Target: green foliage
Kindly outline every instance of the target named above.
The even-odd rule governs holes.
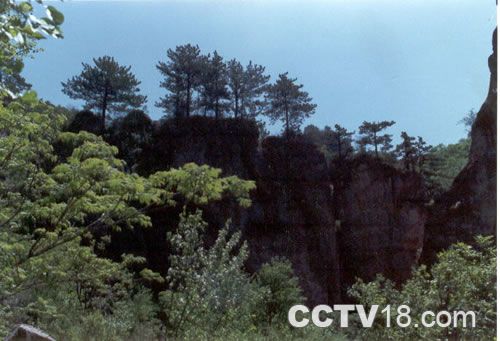
[[[204,62],[198,46],[188,45],[177,46],[175,50],[169,49],[167,52],[168,62],[158,62],[157,67],[164,79],[159,85],[167,90],[168,94],[162,98],[155,105],[164,109],[166,113],[178,117],[189,117],[193,110],[193,92],[198,89],[201,83]]]
[[[435,187],[435,193],[440,193],[450,188],[455,178],[468,162],[468,158],[471,140],[469,139],[461,139],[458,143],[446,145],[441,144],[434,147],[429,151],[428,156],[429,161],[425,167],[427,182]]]
[[[444,310],[451,312],[456,311],[476,311],[476,327],[471,329],[469,320],[469,327],[464,329],[461,322],[457,328],[442,328],[437,326],[430,328],[396,328],[386,328],[385,315],[379,315],[373,328],[365,328],[361,327],[350,329],[356,338],[369,339],[489,339],[495,338],[496,322],[496,249],[495,242],[492,237],[477,237],[475,247],[459,242],[438,255],[438,261],[428,270],[424,265],[415,270],[412,277],[399,289],[390,281],[380,276],[374,281],[367,283],[359,281],[350,290],[350,295],[367,308],[375,303],[383,307],[391,304],[392,316],[397,316],[396,306],[404,304],[411,308],[411,315],[413,321],[419,321],[421,314],[425,311],[431,311],[435,313]]]
[[[164,322],[167,334],[176,337],[184,336],[195,331],[202,335],[213,335],[230,326],[234,328],[242,324],[248,325],[250,321],[250,307],[256,304],[262,295],[250,281],[248,275],[242,270],[243,264],[249,254],[245,243],[239,248],[240,236],[239,232],[229,236],[229,224],[219,231],[219,235],[213,246],[207,249],[203,248],[203,237],[206,226],[201,217],[201,210],[191,215],[184,211],[177,232],[169,234],[167,238],[172,248],[172,254],[169,259],[170,265],[166,279],[168,283],[168,290],[160,293],[160,303],[165,316]]]
[[[297,78],[288,78],[288,73],[280,74],[274,85],[268,85],[265,97],[267,102],[267,109],[265,113],[271,120],[272,124],[280,120],[283,124],[284,131],[287,136],[290,133],[298,132],[304,119],[315,113],[316,104],[312,104],[312,99],[307,92],[302,90],[303,84],[296,84]]]
[[[35,323],[50,332],[52,336],[68,339],[81,340],[89,337],[120,340],[138,334],[146,336],[151,334],[160,323],[156,318],[156,309],[149,291],[142,288],[127,269],[124,263],[117,263],[96,256],[92,247],[83,247],[78,239],[58,248],[36,260],[29,276],[32,282],[34,271],[43,271],[44,277],[37,280],[42,286],[31,288],[14,314],[15,318]]]
[[[149,178],[155,186],[160,186],[174,192],[181,194],[189,201],[197,205],[204,205],[210,202],[222,199],[223,195],[229,193],[234,195],[241,206],[248,207],[251,203],[249,192],[255,188],[254,182],[242,180],[235,176],[220,178],[221,170],[205,165],[199,166],[193,163],[189,163],[178,169],[174,169],[167,171],[161,171],[154,174]]]
[[[220,178],[220,170],[188,163],[182,168],[154,174],[148,178],[124,172],[124,162],[116,158],[117,148],[106,144],[101,138],[87,132],[61,132],[65,117],[37,99],[35,93],[29,93],[5,107],[0,107],[0,252],[0,333],[4,335],[17,322],[33,323],[45,328],[50,333],[72,339],[86,338],[90,335],[103,339],[123,339],[137,334],[146,337],[159,332],[156,307],[150,295],[141,285],[144,281],[158,281],[158,276],[150,270],[144,268],[139,277],[134,277],[128,268],[145,260],[139,257],[124,255],[123,262],[115,262],[95,255],[110,241],[107,231],[151,226],[150,218],[142,212],[146,206],[161,204],[176,204],[172,199],[177,192],[189,203],[202,204],[221,199],[225,195],[234,195],[242,205],[249,205],[249,192],[255,185],[250,181],[244,181],[234,177]],[[220,239],[203,260],[202,266],[205,282],[219,283],[226,273],[220,262],[227,262],[243,276],[240,262],[234,262],[229,253],[236,245],[239,235],[229,238],[227,251],[223,246],[227,235],[221,232]],[[228,281],[227,296],[234,298],[237,282]],[[222,287],[214,286],[209,289],[215,295]],[[56,154],[55,143],[65,152]],[[241,258],[246,254],[246,249],[242,249]],[[213,274],[219,274],[216,279],[212,279]]]
[[[361,136],[358,142],[360,144],[361,148],[365,148],[367,146],[373,146],[375,155],[378,159],[380,150],[383,153],[389,153],[392,148],[392,135],[386,134],[381,135],[381,132],[395,124],[395,121],[390,121],[370,122],[364,121],[359,128],[359,133]]]
[[[287,313],[289,308],[297,304],[303,304],[305,299],[299,286],[298,279],[294,275],[291,263],[285,259],[274,258],[268,263],[263,265],[257,274],[256,279],[259,286],[268,290],[268,293],[264,303],[263,312],[261,312],[264,322],[270,325],[274,323],[283,324],[283,321],[287,321]]]
[[[13,97],[30,87],[20,74],[24,67],[23,58],[33,52],[38,40],[43,39],[47,36],[51,36],[57,38],[62,38],[61,26],[65,18],[54,6],[45,6],[41,0],[31,1],[0,0],[0,97],[7,95]],[[41,9],[45,9],[46,17],[39,17],[35,14]]]
[[[139,87],[140,83],[132,72],[130,66],[121,66],[115,61],[113,57],[105,56],[93,59],[94,65],[83,63],[83,69],[81,73],[62,83],[63,89],[62,91],[71,98],[85,101],[85,110],[90,110],[94,109],[98,110],[101,116],[101,131],[104,132],[108,112],[119,114],[132,109],[139,108],[146,102],[146,97],[139,94],[140,90]]]
[[[341,163],[353,155],[353,149],[352,145],[354,132],[350,132],[345,128],[335,123],[334,129],[327,126],[322,130],[313,125],[310,125],[304,128],[304,136],[314,143],[325,156],[328,161],[332,160],[338,163]]]
[[[284,259],[274,259],[268,264],[264,264],[253,280],[242,268],[248,257],[248,250],[245,242],[241,242],[239,232],[230,234],[230,221],[219,231],[217,239],[211,247],[205,248],[203,237],[207,224],[203,221],[200,210],[190,214],[184,209],[178,229],[167,236],[173,254],[169,257],[170,267],[165,280],[168,284],[168,289],[160,294],[160,301],[164,318],[163,322],[168,335],[175,338],[190,339],[217,339],[237,337],[254,339],[275,333],[288,335],[294,338],[295,334],[287,325],[287,313],[290,306],[304,301],[298,284],[298,280],[293,274],[290,262]]]
[[[410,136],[405,132],[401,132],[401,137],[402,141],[401,144],[397,145],[395,151],[396,156],[399,157],[403,164],[405,170],[414,172],[419,171],[422,175],[425,171],[425,167],[430,158],[429,153],[433,146],[428,145],[420,136],[417,138]]]
[[[122,172],[123,162],[115,158],[117,150],[103,142],[101,138],[85,132],[77,133],[60,133],[65,117],[52,111],[51,107],[38,101],[34,93],[29,93],[6,107],[0,107],[0,179],[0,301],[2,306],[0,331],[2,335],[17,321],[47,323],[58,317],[62,303],[70,307],[79,305],[92,310],[105,310],[102,305],[115,301],[114,297],[123,297],[122,286],[129,281],[122,265],[96,257],[93,251],[95,247],[102,247],[102,242],[93,241],[91,233],[98,230],[117,229],[124,225],[149,226],[151,220],[130,202],[145,204],[159,203],[165,191],[154,187],[146,179]],[[67,157],[61,157],[55,153],[53,146],[56,142],[64,145],[69,152]],[[81,244],[84,240],[91,241],[88,247]]]
[[[205,116],[212,112],[216,119],[224,116],[224,114],[228,109],[228,104],[227,99],[229,98],[228,83],[228,77],[226,64],[221,56],[215,50],[212,57],[209,55],[203,58],[203,66],[200,85],[200,104],[203,110]]]
[[[269,80],[270,76],[264,75],[265,67],[255,64],[250,61],[245,69],[237,59],[232,59],[227,64],[229,94],[232,108],[235,118],[239,117],[244,118],[254,118],[263,112],[265,103],[262,97],[266,89],[266,85]]]

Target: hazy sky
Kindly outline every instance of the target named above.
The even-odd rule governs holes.
[[[328,0],[232,0],[81,1],[67,1],[55,4],[65,15],[64,40],[50,39],[40,44],[45,50],[28,61],[24,74],[41,96],[59,104],[77,104],[62,94],[60,82],[81,71],[81,62],[90,62],[93,56],[112,55],[122,64],[132,65],[132,70],[142,82],[141,89],[148,97],[148,112],[155,120],[164,114],[153,105],[164,92],[159,86],[160,76],[155,67],[157,61],[166,59],[166,50],[185,43],[198,44],[203,52],[217,51],[227,59],[236,58],[245,64],[250,60],[265,66],[273,79],[280,73],[287,71],[302,83],[318,105],[316,114],[305,122],[320,126],[340,124],[354,131],[363,120],[395,120],[397,124],[390,132],[397,135],[404,129],[411,135],[420,135],[433,144],[454,142],[465,135],[464,128],[456,124],[470,108],[479,109],[486,95],[489,78],[487,58],[491,52],[491,35],[496,23],[494,0]]]

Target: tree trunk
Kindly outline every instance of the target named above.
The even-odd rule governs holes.
[[[189,75],[187,85],[186,108],[186,117],[190,117],[190,113],[191,107],[190,109],[191,101],[191,80]]]
[[[337,139],[338,158],[340,161],[342,158],[342,154],[341,139],[339,136]]]
[[[237,93],[235,93],[235,101],[234,114],[235,118],[237,118],[239,113],[238,110],[239,112],[239,107],[238,103],[239,101],[239,97]]]
[[[285,111],[286,125],[286,137],[288,141],[289,133],[289,117],[288,110]]]
[[[106,114],[108,102],[108,82],[106,81],[103,98],[101,112],[101,134],[104,135],[105,131],[106,118]]]
[[[288,105],[286,101],[286,94],[285,97],[285,135],[287,142],[289,138],[289,114]]]

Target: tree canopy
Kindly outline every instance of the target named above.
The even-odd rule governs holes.
[[[238,60],[232,59],[227,64],[228,75],[229,81],[228,85],[230,90],[230,99],[232,103],[232,108],[234,117],[249,118],[253,118],[262,113],[265,103],[263,98],[270,76],[265,75],[265,67],[255,64],[250,61],[245,69]]]
[[[328,161],[333,160],[338,163],[342,163],[346,159],[352,156],[354,151],[352,144],[353,140],[353,136],[355,132],[351,132],[338,124],[335,124],[334,129],[326,125],[323,130],[313,125],[309,125],[304,128],[304,134],[310,141],[314,143],[325,156]]]
[[[222,57],[215,50],[212,56],[209,55],[204,58],[200,94],[200,101],[204,111],[204,116],[211,112],[217,118],[223,117],[229,106],[228,100],[229,98],[227,69]]]
[[[200,49],[197,45],[186,44],[186,45],[177,46],[175,50],[169,49],[167,53],[168,62],[161,61],[157,64],[157,68],[165,79],[159,85],[168,91],[167,95],[155,104],[159,107],[164,109],[167,114],[172,114],[177,117],[189,117],[193,110],[193,92],[199,88],[201,81],[203,70],[203,60]]]
[[[379,150],[382,152],[388,152],[392,147],[391,143],[392,141],[392,136],[388,134],[380,134],[382,131],[395,124],[395,121],[390,121],[370,122],[364,121],[359,128],[359,133],[361,136],[358,142],[361,146],[373,146],[376,158],[380,157],[379,156]]]
[[[307,92],[302,90],[303,84],[296,84],[297,78],[288,78],[288,73],[284,73],[279,75],[274,84],[269,85],[265,96],[267,103],[267,109],[265,113],[273,122],[280,121],[282,122],[285,135],[287,136],[291,133],[298,131],[305,118],[309,117],[315,113],[316,104],[312,104],[312,99]]]
[[[101,123],[101,132],[105,131],[107,116],[109,113],[118,114],[143,106],[146,101],[146,97],[140,94],[139,82],[131,71],[131,66],[122,66],[117,63],[113,57],[107,56],[96,58],[93,59],[94,65],[83,63],[83,69],[81,73],[62,83],[64,93],[73,99],[83,100],[85,103],[85,109],[90,110],[94,109],[100,113]]]
[[[398,287],[391,281],[379,276],[372,282],[364,282],[360,280],[349,290],[351,297],[364,306],[369,307],[375,303],[382,307],[390,304],[392,316],[398,316],[397,307],[404,304],[410,308],[409,314],[413,321],[418,321],[423,312],[428,311],[437,313],[444,310],[450,312],[469,311],[474,312],[476,325],[472,329],[470,316],[458,319],[457,326],[440,327],[436,324],[430,328],[414,328],[410,326],[406,328],[386,328],[385,319],[376,319],[373,328],[364,328],[358,325],[350,329],[351,338],[372,339],[486,339],[494,337],[496,322],[496,246],[491,237],[477,236],[474,247],[463,243],[456,244],[439,254],[437,262],[429,268],[421,266],[414,271],[412,277],[405,283]],[[464,319],[467,323],[464,328]]]
[[[135,281],[127,266],[142,261],[140,257],[124,256],[122,264],[98,257],[95,253],[109,242],[109,231],[119,231],[124,228],[150,227],[151,221],[143,209],[152,205],[175,205],[174,194],[200,206],[233,195],[242,206],[249,206],[249,191],[255,187],[253,182],[241,180],[234,176],[220,178],[221,170],[187,163],[183,168],[161,171],[146,178],[124,171],[124,162],[116,158],[117,148],[106,144],[101,137],[85,132],[61,132],[65,118],[37,99],[35,93],[29,93],[5,107],[0,106],[0,129],[3,133],[0,137],[0,291],[0,334],[4,334],[16,320],[31,321],[65,333],[64,326],[78,318],[104,318],[104,311],[112,309],[118,319],[126,300],[146,299],[139,281]],[[153,309],[148,308],[148,320],[134,316],[138,321],[128,320],[131,328],[139,323],[154,321]],[[69,313],[64,318],[57,315],[63,312]],[[152,302],[143,307],[155,307]],[[145,276],[151,273],[144,269]],[[80,320],[80,327],[86,324]]]
[[[0,6],[0,95],[14,97],[23,91],[29,89],[29,85],[21,75],[24,65],[23,59],[35,51],[36,42],[48,36],[58,38],[62,38],[62,33],[61,26],[64,21],[64,15],[53,6],[44,4],[41,0],[33,1],[24,1],[20,2],[9,0],[1,0]],[[46,14],[45,18],[38,16],[40,9],[44,9]]]

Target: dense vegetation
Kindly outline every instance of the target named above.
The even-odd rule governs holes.
[[[34,324],[60,339],[94,339],[98,340],[175,338],[184,339],[312,339],[335,338],[484,337],[491,337],[495,320],[496,250],[488,238],[479,238],[475,248],[460,243],[442,254],[431,269],[418,268],[411,279],[400,288],[382,278],[370,283],[357,283],[349,292],[361,305],[410,303],[417,311],[447,309],[475,310],[482,317],[480,326],[473,330],[444,330],[437,328],[410,330],[376,328],[367,330],[355,324],[350,330],[309,328],[293,329],[287,324],[286,315],[291,305],[306,302],[289,260],[276,258],[251,275],[243,268],[250,252],[239,231],[234,231],[230,220],[218,229],[216,240],[208,244],[203,211],[211,203],[228,199],[245,208],[251,205],[250,194],[256,183],[233,176],[222,176],[220,169],[188,163],[178,168],[137,170],[146,151],[150,149],[159,125],[138,109],[145,100],[129,67],[122,67],[110,57],[96,58],[94,66],[84,65],[84,71],[64,84],[65,94],[86,100],[86,110],[75,113],[40,100],[20,75],[23,57],[33,51],[36,41],[48,34],[59,38],[64,16],[51,6],[47,7],[48,18],[35,18],[32,3],[2,0],[0,23],[0,85],[2,92],[0,113],[0,336],[4,336],[18,322]],[[194,114],[209,115],[220,121],[231,111],[235,120],[254,120],[260,114],[282,122],[286,138],[299,133],[303,119],[314,113],[315,107],[308,93],[285,73],[269,86],[264,67],[250,63],[245,68],[235,60],[225,63],[217,53],[203,56],[197,46],[186,45],[167,52],[168,61],[159,63],[158,68],[165,78],[161,85],[169,93],[157,103],[178,123]],[[419,172],[445,190],[466,159],[467,139],[453,146],[428,147],[422,139],[402,134],[402,143],[393,149],[391,135],[381,133],[395,122],[362,123],[357,149],[353,145],[353,133],[338,125],[333,129],[306,128],[303,135],[315,143],[330,160],[338,163],[359,153],[370,153],[407,171]],[[119,262],[102,256],[114,232],[152,227],[147,209],[158,206],[177,207],[180,212],[177,226],[164,237],[171,251],[166,275],[151,270],[143,257],[124,253]],[[161,129],[177,129],[180,125],[162,124]],[[120,114],[130,111],[114,121],[107,113]],[[437,167],[431,161],[436,159],[440,160]],[[99,116],[88,110],[99,110]]]
[[[411,324],[406,328],[386,328],[386,320],[381,316],[375,323],[374,328],[351,328],[352,335],[366,339],[488,339],[494,338],[496,331],[496,248],[495,241],[490,237],[477,237],[475,248],[462,243],[455,244],[448,250],[439,254],[437,262],[429,269],[424,266],[414,270],[413,277],[399,288],[394,283],[379,276],[375,281],[368,283],[359,282],[350,289],[350,294],[360,303],[367,306],[378,304],[382,306],[391,305],[393,316],[397,316],[396,308],[400,305],[406,305],[411,308],[411,315],[413,321],[418,321],[423,312],[428,311],[437,313],[444,310],[449,312],[458,311],[473,311],[477,314],[475,328],[470,328],[471,319],[467,322],[469,328],[464,328],[463,319],[459,320],[457,329],[452,327],[416,328]]]
[[[242,270],[248,251],[245,245],[241,245],[239,234],[229,232],[230,222],[220,230],[218,238],[212,246],[205,248],[203,243],[205,225],[200,210],[195,208],[231,195],[243,206],[249,206],[249,192],[255,184],[233,177],[220,177],[220,170],[190,163],[179,169],[157,172],[146,178],[124,171],[124,163],[115,157],[118,149],[105,143],[101,138],[86,132],[75,133],[61,132],[60,128],[64,121],[62,116],[54,113],[53,108],[40,102],[33,93],[28,93],[1,110],[1,170],[2,178],[0,216],[0,260],[1,264],[0,299],[2,303],[0,331],[4,335],[15,322],[30,322],[45,328],[55,335],[79,339],[93,336],[101,339],[126,338],[132,336],[152,338],[163,334],[188,337],[212,335],[244,325],[242,331],[274,324],[277,315],[282,317],[289,302],[301,302],[302,298],[289,263],[284,260],[277,260],[262,269],[255,280]],[[180,196],[184,205],[177,230],[164,238],[173,250],[168,275],[164,277],[144,267],[144,258],[124,254],[120,263],[96,255],[109,241],[109,232],[130,228],[148,228],[151,219],[143,213],[144,208],[153,205],[176,205]],[[165,282],[168,289],[154,297],[147,287],[152,282]],[[273,276],[280,278],[278,288]]]

